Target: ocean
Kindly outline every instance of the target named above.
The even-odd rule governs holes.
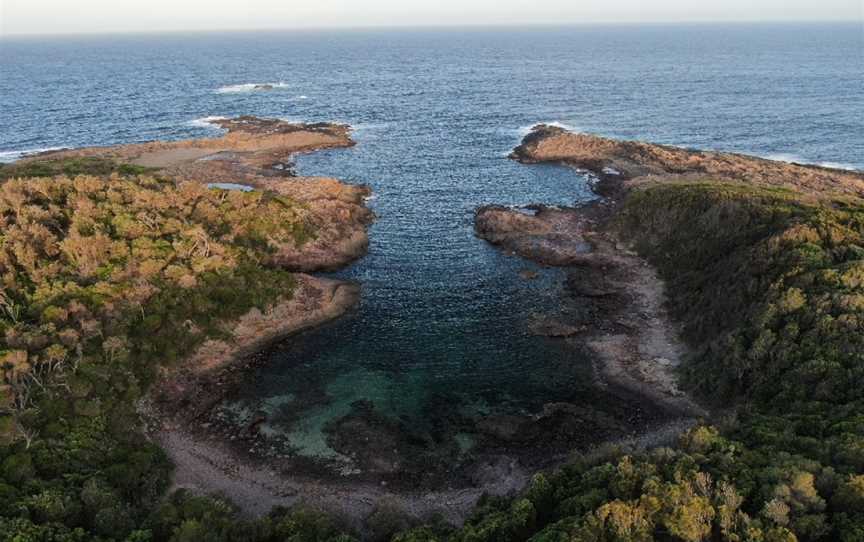
[[[597,386],[590,356],[527,331],[532,318],[555,307],[565,277],[562,271],[543,269],[494,249],[473,235],[473,211],[478,205],[575,204],[592,199],[588,177],[561,166],[522,166],[505,157],[535,123],[554,123],[573,130],[680,146],[742,152],[782,160],[864,169],[864,30],[856,24],[674,25],[278,32],[0,39],[0,161],[11,161],[32,150],[218,135],[209,118],[242,115],[270,116],[299,121],[337,121],[353,125],[358,146],[297,157],[300,174],[332,176],[373,187],[370,205],[378,216],[368,257],[336,275],[364,284],[361,305],[343,320],[290,340],[269,352],[216,413],[219,421],[240,426],[264,414],[262,433],[272,440],[263,453],[310,458],[351,470],[351,460],[333,446],[345,418],[372,409],[381,423],[400,427],[417,446],[465,455],[481,440],[473,421],[491,416],[532,416],[554,401],[592,409],[583,433],[572,438],[580,444],[599,441],[656,418],[637,407],[637,400]],[[519,277],[524,269],[541,272],[536,282]]]

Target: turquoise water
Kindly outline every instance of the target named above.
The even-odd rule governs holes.
[[[261,437],[253,446],[257,453],[296,459],[299,466],[324,464],[341,474],[400,471],[431,472],[497,453],[515,454],[528,463],[662,421],[663,415],[641,407],[638,399],[595,386],[590,358],[560,342],[530,335],[528,325],[536,315],[551,310],[579,310],[558,304],[564,272],[544,269],[536,281],[522,280],[520,271],[536,267],[486,245],[472,235],[473,211],[478,205],[573,204],[592,198],[586,178],[564,167],[519,165],[505,158],[533,123],[548,122],[605,135],[857,168],[864,168],[864,38],[858,25],[656,25],[482,30],[448,29],[414,31],[286,32],[0,40],[0,160],[11,160],[26,150],[201,136],[218,133],[208,118],[250,114],[308,121],[332,120],[353,124],[358,146],[298,157],[300,174],[330,175],[374,188],[371,204],[378,216],[368,257],[336,276],[363,283],[363,299],[358,309],[336,323],[292,339],[267,353],[217,413],[227,436],[236,436],[254,422]],[[539,416],[552,402],[571,405],[569,414]]]

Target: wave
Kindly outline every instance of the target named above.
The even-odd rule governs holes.
[[[0,151],[0,163],[10,163],[25,157],[45,152],[64,150],[69,149],[69,147],[44,147],[46,148],[41,148],[22,150]]]
[[[289,88],[289,84],[282,82],[278,82],[274,83],[248,83],[223,86],[217,89],[216,93],[224,94],[239,93],[244,93],[260,91],[267,91],[284,89]],[[300,99],[305,99],[305,97],[300,97]]]
[[[551,121],[549,122],[538,122],[518,128],[517,133],[522,137],[524,137],[531,133],[536,125],[544,125],[556,127],[575,133],[581,133],[583,130],[575,126],[559,121]]]
[[[222,128],[215,124],[214,125],[214,121],[222,120],[226,120],[228,117],[220,116],[210,116],[192,120],[186,123],[187,125],[198,128],[216,129],[221,130]]]
[[[787,153],[774,153],[761,156],[768,160],[807,165],[814,165],[827,168],[851,171],[856,171],[860,169],[852,164],[828,161],[817,161],[809,160],[798,155]]]

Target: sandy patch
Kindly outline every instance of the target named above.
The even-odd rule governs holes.
[[[145,153],[131,161],[132,164],[146,167],[157,168],[164,168],[177,166],[182,163],[196,160],[214,153],[214,149],[184,148],[176,148],[172,149],[167,149]]]

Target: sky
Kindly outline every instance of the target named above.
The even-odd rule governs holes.
[[[555,24],[716,21],[838,21],[861,22],[864,18],[864,0],[499,0],[147,0],[0,0],[0,35],[202,30],[307,28],[386,26]]]

